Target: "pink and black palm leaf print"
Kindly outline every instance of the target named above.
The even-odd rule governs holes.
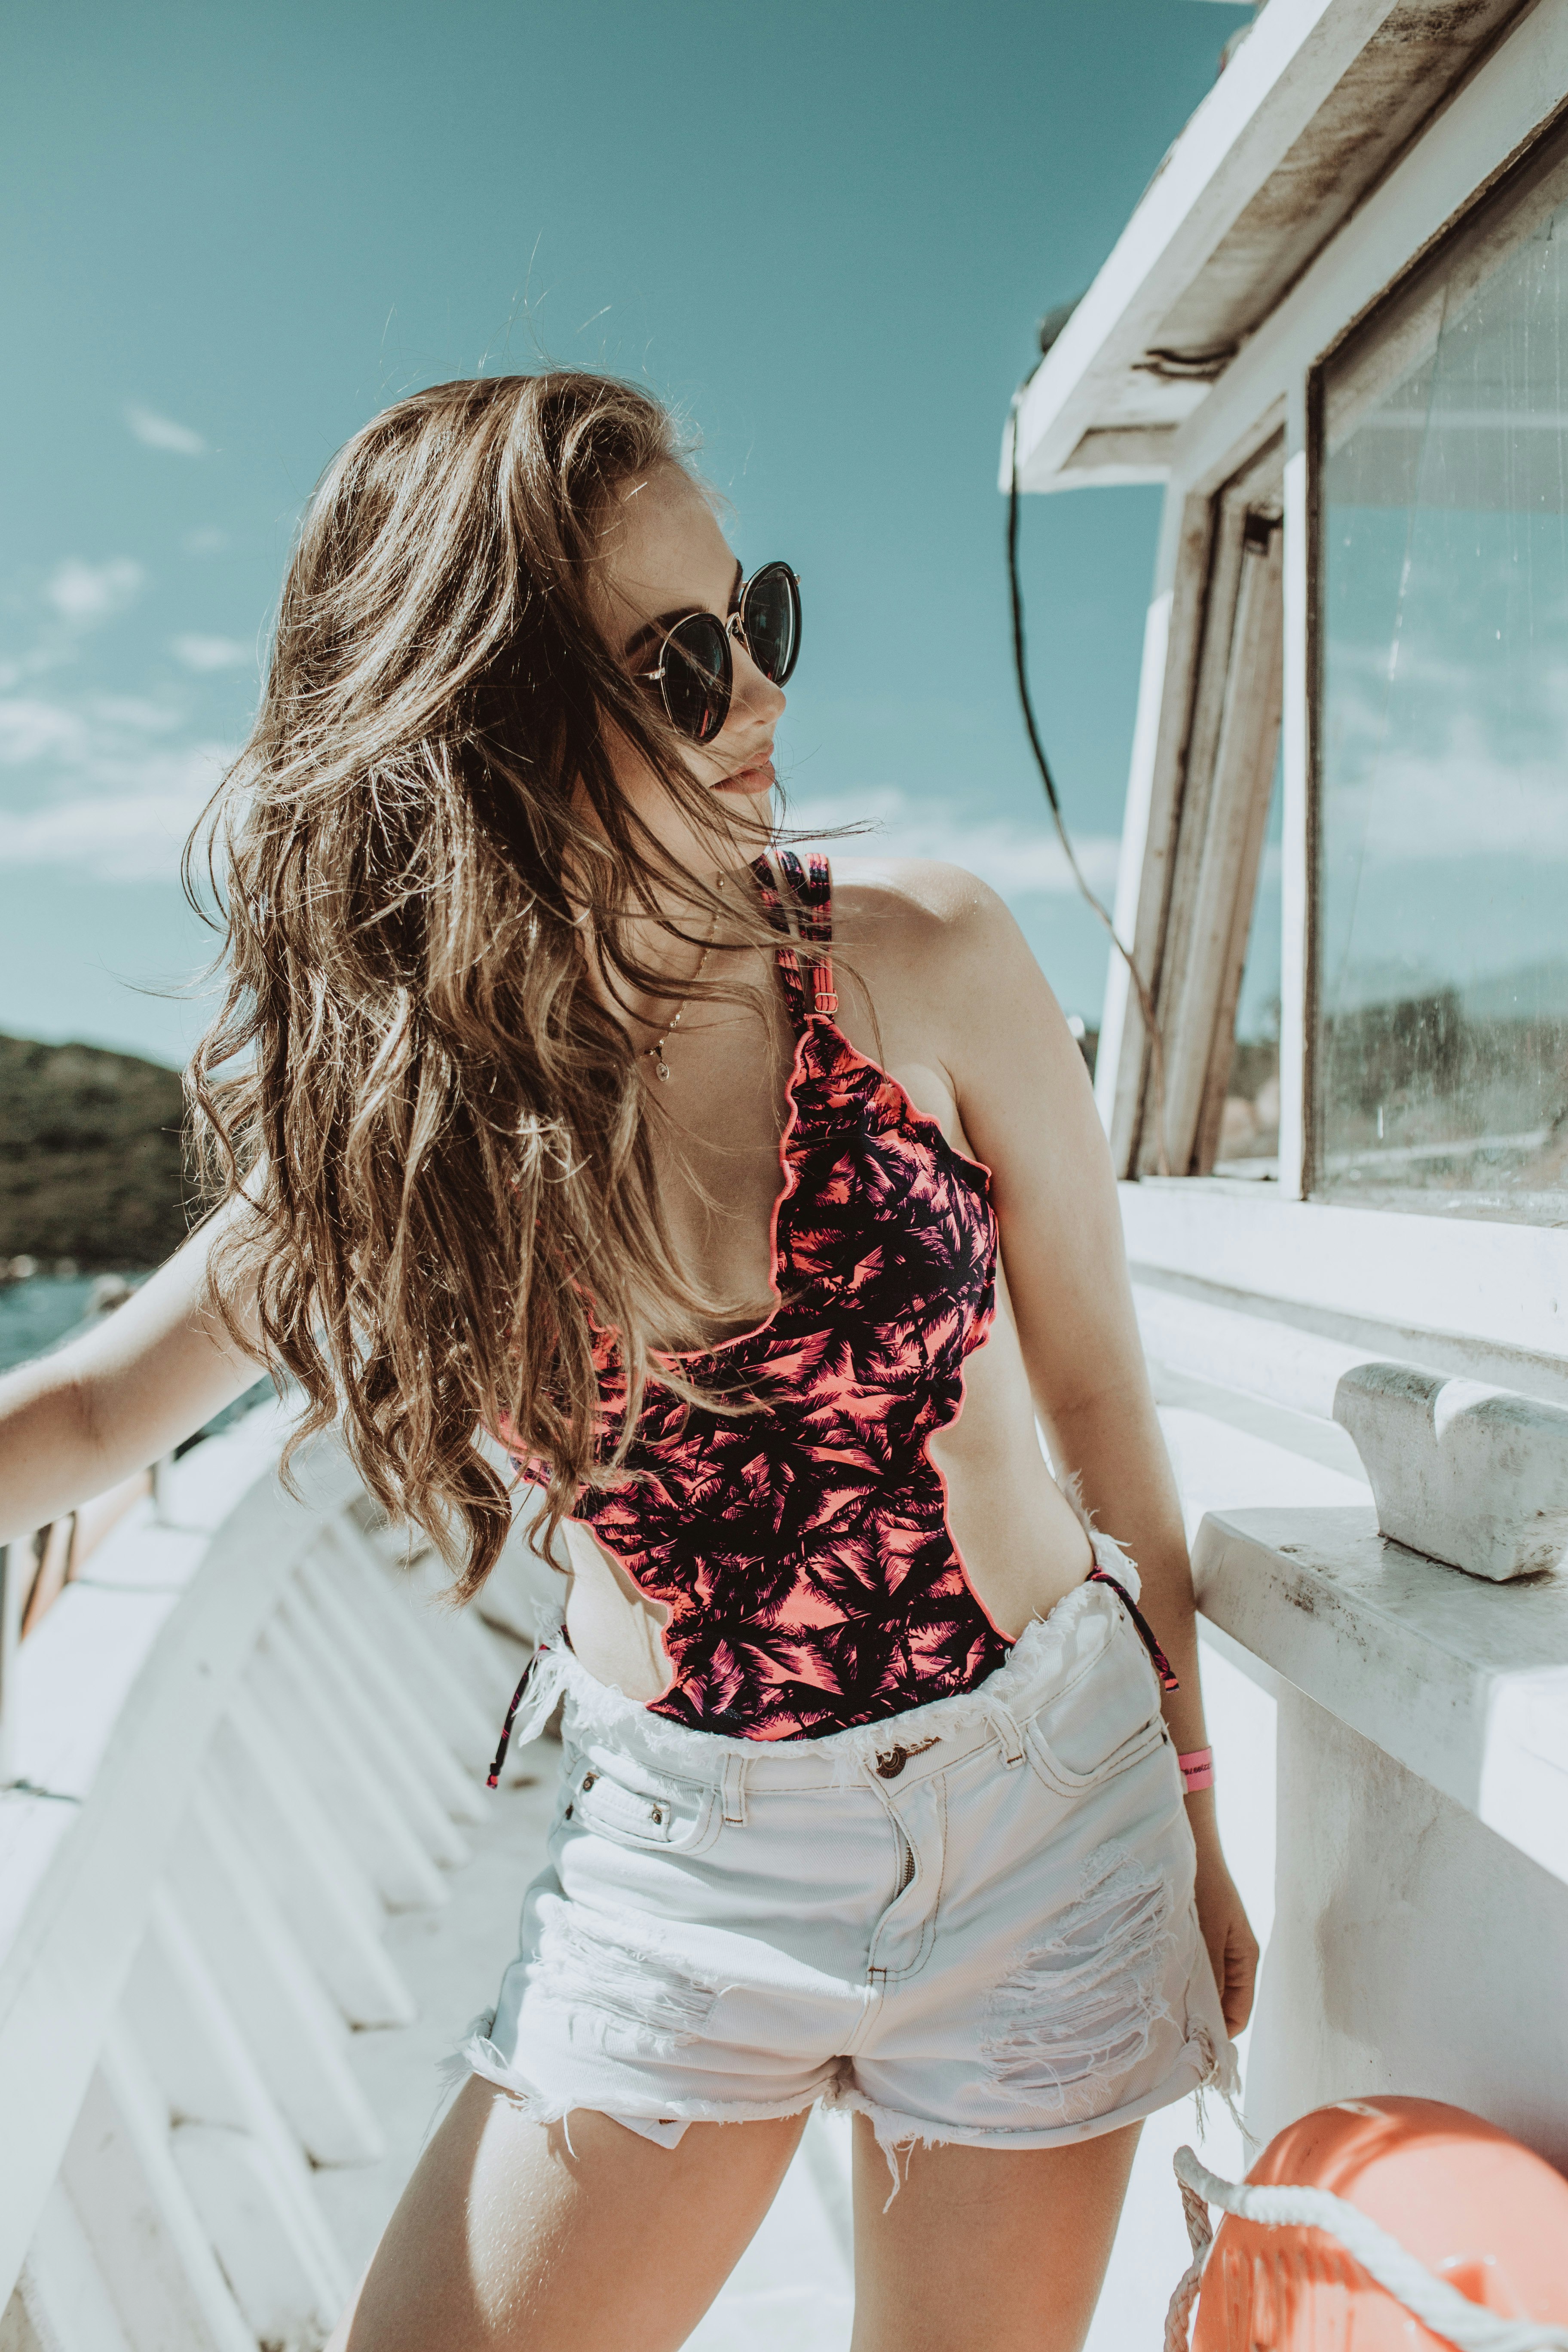
[[[684,1363],[700,1387],[752,1406],[738,1417],[692,1406],[650,1385],[621,1485],[585,1496],[577,1514],[649,1599],[667,1604],[671,1685],[650,1710],[700,1730],[766,1739],[820,1736],[973,1687],[1005,1660],[1008,1645],[975,1597],[947,1523],[944,1486],[925,1444],[961,1410],[964,1358],[985,1339],[994,1317],[997,1239],[987,1171],[957,1152],[890,1077],[852,1046],[830,1017],[832,976],[783,946],[779,960],[797,1033],[775,1233],[776,1310],[758,1330]],[[826,859],[779,859],[804,937],[827,940],[831,888]],[[616,1427],[622,1394],[610,1347],[602,1374],[606,1436]],[[774,924],[787,929],[780,888],[765,862],[757,868]]]

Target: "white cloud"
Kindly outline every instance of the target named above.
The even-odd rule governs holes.
[[[172,639],[171,649],[184,665],[194,671],[205,673],[253,665],[253,650],[237,641],[220,636],[199,635],[184,635]]]
[[[35,697],[0,695],[0,767],[24,767],[43,760],[75,768],[90,779],[118,774],[121,761],[139,756],[139,739],[172,732],[181,725],[180,711],[135,697],[99,697],[81,706],[69,708]]]
[[[1531,703],[1497,716],[1462,672],[1432,681],[1417,715],[1420,729],[1388,730],[1376,702],[1346,693],[1335,709],[1341,782],[1331,782],[1324,806],[1330,856],[1355,856],[1365,866],[1395,866],[1430,861],[1468,863],[1480,857],[1512,857],[1527,867],[1568,860],[1568,789],[1558,748],[1568,712],[1568,671],[1544,668],[1532,680]]]
[[[166,790],[71,801],[23,812],[0,811],[0,861],[12,870],[26,866],[66,866],[100,880],[123,883],[178,879],[183,845],[221,772],[220,761],[204,768],[202,790],[184,790],[177,776]]]
[[[93,715],[111,724],[150,733],[166,733],[181,725],[181,712],[166,705],[154,702],[143,698],[128,696],[100,696],[94,698],[91,708]]]
[[[172,882],[179,877],[181,849],[224,771],[224,751],[203,750],[170,762],[168,782],[146,791],[56,802],[37,809],[0,809],[0,862],[13,872],[26,866],[68,866],[100,882]]]
[[[859,821],[869,824],[868,833],[824,845],[840,856],[879,855],[936,860],[953,864],[977,876],[1010,903],[1030,896],[1070,896],[1078,888],[1049,816],[1043,807],[1037,824],[1005,817],[971,816],[959,805],[925,803],[891,786],[865,790],[843,802],[807,801],[791,804],[786,814],[790,831],[806,834]],[[1088,833],[1072,836],[1075,853],[1089,886],[1103,897],[1114,889],[1120,855],[1119,836]]]
[[[0,658],[0,694],[9,694],[26,679],[75,659],[74,649],[57,642],[53,644],[37,644],[20,655]]]
[[[184,534],[181,543],[184,552],[193,555],[209,555],[223,551],[229,545],[229,535],[216,527],[207,526],[195,529]]]
[[[35,697],[0,697],[0,767],[12,771],[0,806],[0,864],[9,869],[59,866],[110,882],[175,878],[184,840],[233,754],[224,744],[164,740],[182,724],[178,709],[136,698],[100,698],[69,709]]]
[[[150,447],[191,457],[200,457],[207,453],[207,442],[191,428],[159,414],[131,404],[124,411],[125,423],[136,439]]]
[[[126,608],[134,599],[146,581],[143,566],[129,557],[114,557],[96,564],[74,558],[66,559],[57,568],[46,586],[46,597],[64,620],[80,625],[89,625]]]
[[[63,866],[100,881],[121,884],[178,881],[184,845],[222,771],[216,761],[203,775],[201,790],[171,789],[97,800],[84,800],[22,813],[0,812],[0,857],[10,868]]]
[[[86,723],[79,715],[38,698],[7,696],[0,699],[0,763],[20,766],[47,756],[68,757],[81,751],[87,740]]]

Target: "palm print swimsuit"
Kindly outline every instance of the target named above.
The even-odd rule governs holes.
[[[750,1334],[678,1360],[697,1387],[760,1407],[735,1416],[692,1405],[650,1382],[621,1484],[584,1494],[575,1514],[649,1601],[667,1604],[671,1682],[647,1710],[692,1729],[768,1741],[821,1737],[974,1688],[1006,1660],[1011,1645],[976,1596],[947,1520],[945,1484],[926,1446],[962,1410],[964,1359],[985,1340],[994,1315],[998,1236],[988,1169],[957,1151],[888,1073],[857,1050],[838,1027],[830,961],[796,956],[795,936],[826,946],[832,937],[828,861],[782,854],[784,894],[767,860],[755,866],[769,919],[785,937],[777,959],[795,1041],[780,1151],[784,1184],[773,1213],[774,1310]],[[605,1437],[615,1430],[625,1396],[609,1333],[599,1361]]]

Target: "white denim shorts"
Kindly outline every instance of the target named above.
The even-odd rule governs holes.
[[[504,1973],[494,2014],[475,2021],[459,2063],[512,2093],[541,2121],[596,2109],[657,2142],[674,2146],[691,2121],[783,2117],[820,2101],[865,2113],[888,2156],[916,2141],[1030,2149],[1079,2141],[1123,2126],[1207,2084],[1228,2095],[1236,2068],[1194,1902],[1194,1853],[1157,1680],[1139,1633],[1113,1589],[1085,1583],[1025,1632],[1003,1665],[974,1691],[817,1739],[753,1742],[688,1730],[589,1677],[555,1632],[538,1658],[515,1736],[532,1737],[563,1695],[563,1772],[545,1868],[523,1898],[519,1951]],[[1114,1544],[1096,1534],[1099,1561],[1136,1600],[1137,1572]]]

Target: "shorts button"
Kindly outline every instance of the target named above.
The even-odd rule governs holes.
[[[897,1746],[889,1751],[879,1753],[875,1759],[875,1768],[879,1777],[889,1779],[900,1776],[908,1759],[908,1752],[902,1746]]]
[[[658,1806],[651,1809],[651,1819],[656,1825],[662,1824],[664,1818],[663,1811]]]
[[[564,1814],[563,1818],[569,1820],[573,1817],[573,1805],[569,1802],[564,1810]]]
[[[591,1772],[584,1776],[582,1785],[583,1791],[586,1792],[595,1785],[596,1775]]]

